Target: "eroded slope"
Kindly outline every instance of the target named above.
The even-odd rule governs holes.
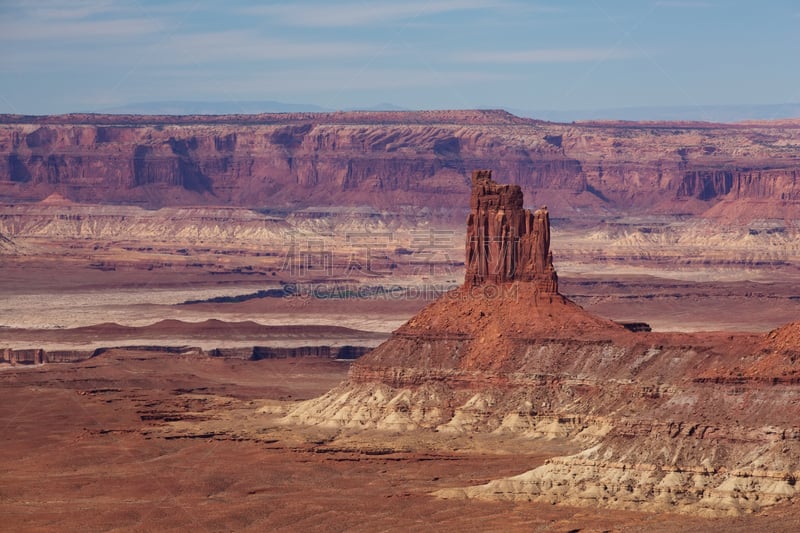
[[[794,323],[766,335],[717,333],[697,334],[635,333],[618,324],[592,316],[543,283],[541,275],[523,281],[525,269],[497,272],[500,283],[468,283],[425,308],[379,347],[353,365],[347,382],[318,399],[306,401],[287,415],[285,422],[348,428],[372,428],[395,431],[423,428],[440,432],[508,432],[536,438],[568,437],[585,449],[577,455],[555,459],[530,472],[483,486],[439,491],[439,496],[534,500],[558,503],[687,512],[715,515],[756,511],[796,496],[795,482],[800,468],[800,384],[797,361],[800,324]],[[530,240],[501,223],[487,241],[505,243],[509,246],[530,246],[549,256],[540,239]],[[498,194],[496,189],[475,186],[473,195]],[[503,205],[490,203],[509,220],[514,220]],[[468,233],[467,249],[474,245]]]

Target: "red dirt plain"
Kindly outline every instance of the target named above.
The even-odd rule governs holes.
[[[452,437],[433,434],[326,433],[320,429],[281,427],[275,417],[291,402],[325,393],[346,376],[347,363],[312,358],[253,361],[237,361],[144,352],[109,352],[84,363],[30,367],[7,367],[0,371],[0,447],[0,476],[4,481],[0,490],[0,529],[7,531],[440,531],[796,531],[800,524],[800,509],[795,506],[771,507],[767,514],[736,519],[702,519],[698,517],[584,509],[529,503],[440,500],[428,494],[443,487],[472,485],[530,469],[551,456],[570,452],[556,441],[502,440],[484,435]],[[257,414],[257,408],[271,406],[276,414]]]

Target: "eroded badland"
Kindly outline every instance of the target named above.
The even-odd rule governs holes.
[[[0,338],[4,456],[0,509],[12,529],[405,530],[797,530],[795,483],[800,467],[800,345],[798,124],[791,121],[726,125],[699,123],[543,123],[495,111],[352,113],[206,117],[67,116],[36,117],[3,116],[0,126],[0,258],[2,262]]]

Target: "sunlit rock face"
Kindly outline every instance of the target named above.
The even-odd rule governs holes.
[[[552,263],[552,255],[550,251],[550,223],[548,210],[545,206],[533,212],[523,207],[523,195],[520,186],[498,184],[491,179],[491,170],[475,170],[472,175],[471,212],[467,221],[466,256],[467,271],[464,279],[467,286],[489,283],[499,284],[516,280],[523,281],[534,281],[542,292],[553,294],[558,292],[557,276]]]

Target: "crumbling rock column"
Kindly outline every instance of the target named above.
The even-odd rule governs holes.
[[[552,264],[552,255],[550,251],[550,223],[547,208],[543,207],[533,212],[523,208],[523,195],[519,186],[498,184],[491,180],[491,170],[478,170],[473,172],[472,181],[471,212],[467,221],[465,285],[500,284],[515,281],[534,282],[540,292],[554,294],[558,292],[557,275]]]

